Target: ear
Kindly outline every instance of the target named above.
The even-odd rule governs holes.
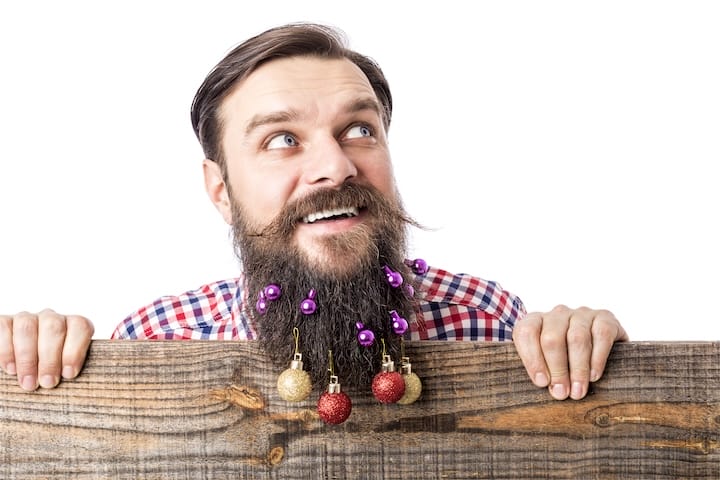
[[[219,165],[215,162],[206,158],[203,162],[203,171],[206,191],[210,199],[222,216],[227,224],[232,225],[232,213],[230,196]]]

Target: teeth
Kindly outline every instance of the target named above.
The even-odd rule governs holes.
[[[347,208],[327,210],[312,213],[306,216],[302,219],[304,223],[313,223],[320,220],[332,217],[344,215],[348,217],[354,217],[359,215],[359,210],[356,206],[351,208]]]

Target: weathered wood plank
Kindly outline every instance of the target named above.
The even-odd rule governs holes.
[[[325,425],[315,413],[316,391],[306,403],[288,404],[277,395],[275,384],[278,374],[253,342],[186,341],[146,342],[94,340],[85,369],[77,380],[63,383],[56,389],[24,393],[10,376],[0,375],[0,479],[55,478],[152,478],[175,479],[216,478],[509,478],[720,478],[720,342],[618,344],[613,349],[605,377],[593,386],[585,400],[556,402],[531,384],[512,345],[465,342],[414,342],[406,345],[414,370],[423,379],[423,395],[414,405],[380,405],[369,392],[350,392],[354,409],[348,421],[338,426]]]

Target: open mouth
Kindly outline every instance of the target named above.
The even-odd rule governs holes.
[[[360,208],[356,207],[350,207],[348,208],[342,208],[318,211],[319,212],[314,212],[302,218],[302,222],[306,224],[312,224],[321,221],[326,221],[339,220],[347,218],[357,217],[360,212]]]

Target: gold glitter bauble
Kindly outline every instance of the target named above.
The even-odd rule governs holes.
[[[279,394],[284,400],[292,402],[297,402],[305,400],[311,392],[312,388],[312,383],[309,375],[305,370],[293,368],[288,368],[279,375],[277,385]]]
[[[422,384],[420,379],[416,373],[413,372],[401,375],[405,383],[405,393],[397,402],[398,404],[405,405],[413,403],[420,397],[422,390]]]

